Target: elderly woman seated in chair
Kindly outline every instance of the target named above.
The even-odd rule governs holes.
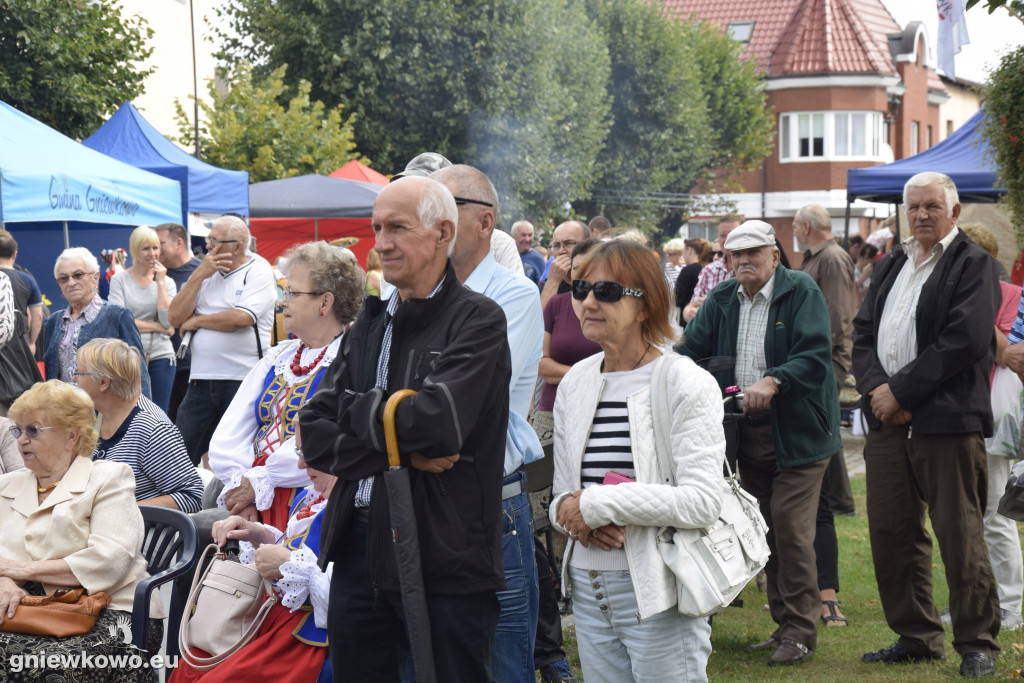
[[[13,423],[9,430],[16,439],[26,467],[0,476],[0,610],[0,622],[17,618],[20,599],[28,594],[43,595],[64,587],[83,587],[88,594],[104,591],[112,598],[88,634],[61,638],[0,631],[0,679],[15,681],[54,681],[63,675],[73,681],[156,681],[154,669],[128,666],[97,669],[95,658],[139,654],[131,647],[130,624],[136,585],[148,576],[141,550],[145,526],[134,496],[135,481],[130,467],[121,463],[94,461],[90,458],[96,439],[94,406],[86,393],[71,385],[55,379],[35,385],[14,402],[8,413]],[[158,651],[162,637],[162,623],[154,618],[150,625],[150,651]],[[155,592],[150,614],[161,619],[165,612]],[[60,669],[45,667],[52,656],[62,658]],[[81,660],[83,651],[93,657],[92,668]],[[42,662],[24,656],[46,652]]]
[[[102,418],[97,445],[92,456],[94,460],[107,460],[129,464],[135,475],[135,496],[139,504],[175,508],[187,513],[199,511],[203,492],[202,481],[190,461],[180,432],[159,407],[143,395],[141,390],[142,362],[138,351],[120,339],[101,338],[90,341],[78,349],[75,381],[90,397]]]

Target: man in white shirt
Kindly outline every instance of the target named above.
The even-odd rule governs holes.
[[[197,465],[207,451],[212,433],[243,379],[269,346],[276,291],[272,267],[265,260],[249,251],[249,230],[241,218],[226,216],[214,221],[207,239],[208,254],[172,301],[169,312],[170,323],[185,337],[191,332],[192,363],[188,391],[179,408],[176,423],[182,434],[192,462]]]
[[[864,450],[867,473],[869,531],[879,594],[889,627],[899,635],[895,644],[863,655],[864,662],[915,662],[945,659],[945,632],[932,596],[932,540],[923,523],[927,512],[944,561],[956,650],[962,655],[961,675],[975,677],[992,674],[999,649],[996,639],[1000,624],[998,596],[983,533],[987,478],[984,439],[993,432],[988,380],[995,354],[994,322],[1001,295],[990,256],[955,226],[961,209],[956,186],[947,175],[923,172],[909,179],[903,193],[911,236],[875,264],[871,287],[854,321],[853,369],[870,427]]]

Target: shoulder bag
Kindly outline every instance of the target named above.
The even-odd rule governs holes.
[[[107,592],[97,592],[87,595],[84,588],[58,589],[45,596],[22,596],[13,618],[4,618],[0,631],[42,636],[63,637],[88,634],[93,628],[102,610],[108,606],[111,598]]]
[[[243,565],[228,556],[212,543],[204,551],[197,566],[202,567],[208,553],[213,555],[205,571],[196,572],[179,630],[179,648],[184,659],[194,668],[201,671],[210,670],[239,650],[254,638],[270,610],[277,600],[269,580],[263,578],[253,565]],[[212,656],[203,658],[193,653],[189,648],[200,648]]]
[[[755,498],[741,488],[726,460],[725,465],[729,476],[723,479],[722,505],[718,520],[707,528],[688,528],[662,527],[657,533],[657,546],[662,559],[676,577],[678,610],[683,615],[701,617],[716,613],[731,603],[749,581],[763,569],[770,554],[766,537],[768,529]],[[672,417],[669,405],[667,375],[672,364],[683,359],[677,354],[671,353],[653,370],[651,400],[657,458],[663,479],[677,486],[668,432]]]

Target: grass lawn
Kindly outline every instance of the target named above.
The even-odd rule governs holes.
[[[865,479],[861,475],[850,480],[860,516],[854,518],[836,517],[836,525],[840,551],[840,576],[842,609],[851,624],[846,628],[827,628],[819,623],[819,635],[816,655],[805,664],[788,667],[767,667],[767,653],[746,654],[743,650],[747,645],[767,638],[775,627],[765,607],[766,599],[751,582],[741,595],[745,606],[741,608],[728,608],[714,618],[712,639],[713,651],[708,667],[709,678],[714,681],[815,681],[959,679],[960,658],[952,646],[952,629],[946,628],[946,662],[903,665],[863,664],[860,659],[862,653],[892,644],[897,636],[886,626],[875,582],[865,508]],[[1002,651],[997,662],[995,679],[1017,678],[1024,665],[1024,631],[1000,632],[999,641]],[[948,593],[937,543],[934,548],[933,577],[935,601],[940,610],[948,604]],[[578,669],[574,630],[566,630],[566,648],[571,664]]]

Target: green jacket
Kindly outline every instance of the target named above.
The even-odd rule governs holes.
[[[831,362],[831,335],[829,315],[824,297],[814,281],[804,273],[790,270],[781,265],[777,268],[765,340],[766,375],[780,380],[779,392],[772,401],[770,410],[777,463],[783,468],[820,461],[838,452],[841,448],[838,395]],[[740,304],[737,297],[738,281],[734,278],[719,284],[711,291],[686,329],[684,339],[674,347],[677,352],[697,360],[712,356],[735,356]],[[721,389],[737,384],[732,368],[714,373]]]

